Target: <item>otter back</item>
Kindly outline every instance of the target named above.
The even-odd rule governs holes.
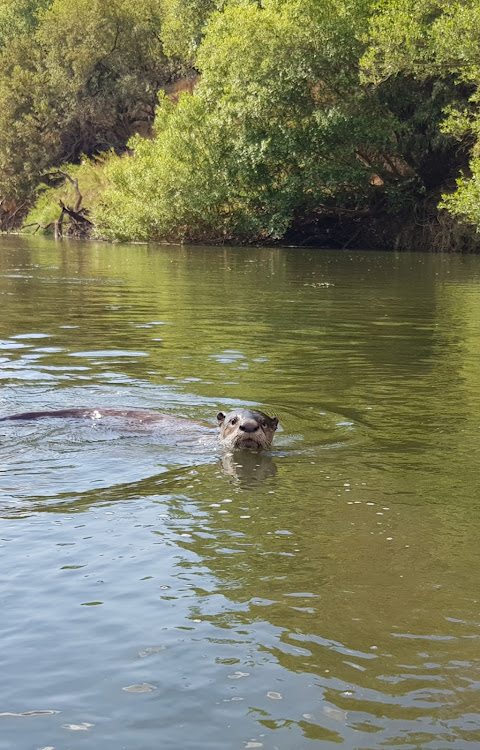
[[[74,408],[58,410],[33,411],[14,414],[0,418],[0,422],[19,420],[31,420],[45,418],[75,418],[90,419],[96,422],[104,418],[121,418],[131,425],[156,427],[188,434],[196,430],[211,427],[209,425],[184,418],[147,410],[135,409],[120,409],[107,407],[105,408]],[[277,417],[271,417],[260,411],[244,409],[237,409],[225,414],[220,411],[217,415],[217,422],[220,429],[219,437],[223,445],[228,449],[246,448],[256,450],[268,448],[271,444],[278,425]]]

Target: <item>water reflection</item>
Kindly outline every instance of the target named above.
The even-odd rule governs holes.
[[[223,454],[221,460],[223,471],[237,483],[245,488],[254,486],[256,482],[264,480],[277,474],[277,468],[274,460],[271,455],[259,452],[245,451],[237,451],[234,453],[228,452]]]
[[[479,618],[477,598],[478,526],[480,258],[251,249],[115,247],[7,239],[0,254],[0,412],[97,405],[148,407],[204,421],[236,403],[278,415],[283,427],[270,452],[225,454],[209,445],[191,446],[121,429],[95,430],[84,424],[0,425],[1,552],[5,584],[2,594],[2,676],[8,688],[1,728],[9,746],[62,747],[78,726],[84,747],[116,750],[120,744],[146,750],[158,744],[200,750],[213,747],[309,748],[318,745],[374,750],[386,747],[477,748],[480,738],[478,659]]]

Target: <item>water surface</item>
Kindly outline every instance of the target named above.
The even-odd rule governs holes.
[[[480,461],[480,257],[289,250],[113,246],[3,237],[0,242],[0,413],[79,406],[137,406],[214,423],[217,411],[234,405],[259,407],[279,417],[282,428],[270,453],[224,455],[214,440],[190,441],[120,423],[51,420],[0,423],[0,675],[0,747],[111,750],[263,748],[286,750],[345,747],[350,750],[478,748],[480,740],[479,467]]]

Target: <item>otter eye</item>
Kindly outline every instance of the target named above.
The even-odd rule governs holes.
[[[232,417],[231,424],[234,425],[238,422],[238,418],[237,417],[234,417],[233,419]]]
[[[262,427],[267,427],[268,425],[267,421],[266,420],[262,420]]]

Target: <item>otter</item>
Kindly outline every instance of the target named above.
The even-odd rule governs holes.
[[[240,448],[261,449],[269,448],[272,443],[275,432],[278,426],[278,421],[276,417],[271,417],[260,411],[244,409],[237,409],[226,414],[219,412],[217,416],[217,421],[220,428],[220,438],[226,447],[234,449]]]
[[[43,418],[78,418],[91,419],[97,421],[104,418],[120,418],[135,424],[155,427],[160,426],[169,431],[175,430],[182,431],[189,430],[194,426],[198,428],[209,427],[209,425],[183,418],[146,410],[108,408],[74,408],[59,410],[23,412],[0,418],[0,422],[16,420],[29,420]],[[271,417],[260,411],[245,409],[236,409],[226,414],[222,412],[217,413],[217,422],[220,429],[219,436],[221,442],[228,450],[246,448],[256,450],[269,448],[272,443],[274,435],[278,425],[277,417]]]

